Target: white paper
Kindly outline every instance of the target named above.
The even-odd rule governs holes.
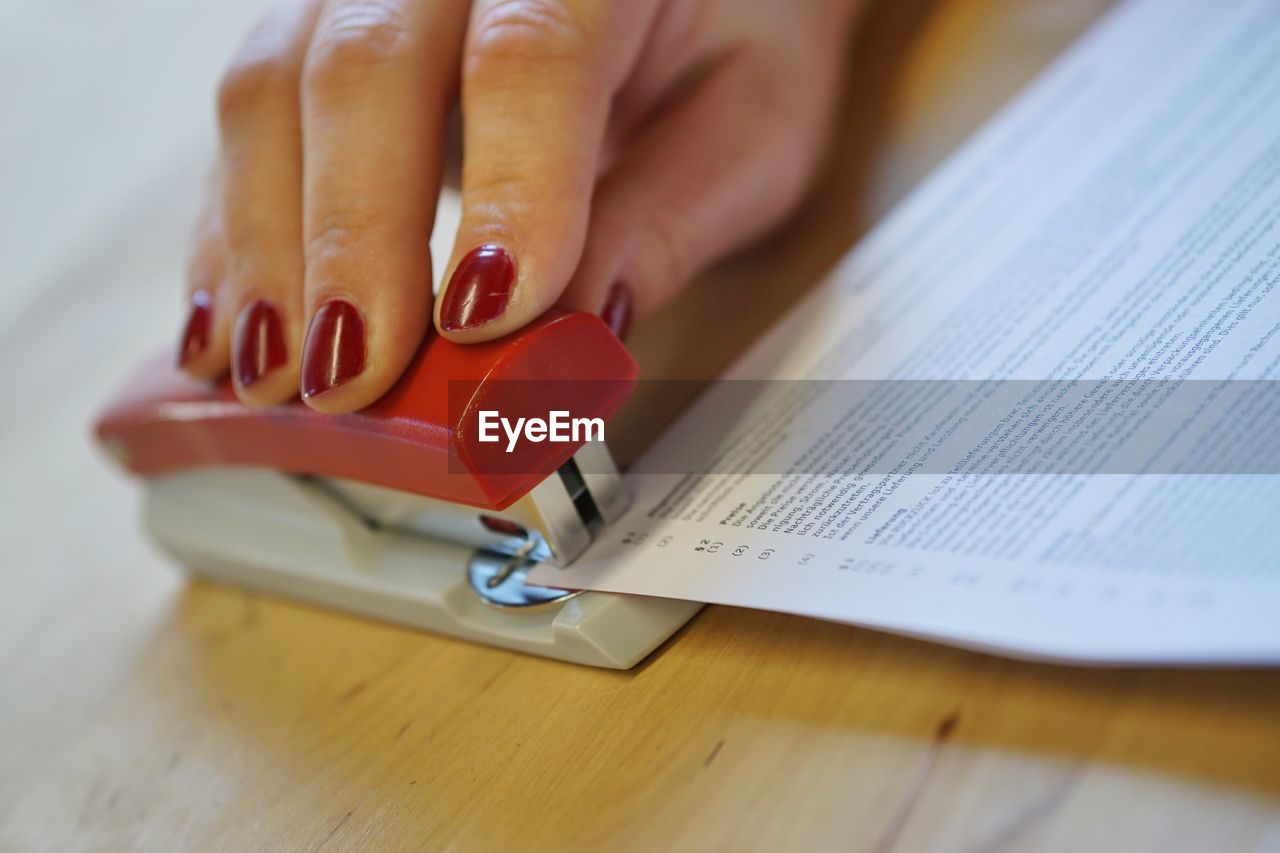
[[[1118,7],[984,128],[856,247],[815,290],[729,372],[733,379],[983,380],[1280,379],[1280,11],[1273,0],[1133,0]],[[1280,475],[1081,474],[786,476],[779,473],[806,442],[827,451],[833,442],[830,406],[818,406],[781,432],[770,423],[787,397],[761,402],[736,418],[743,438],[786,435],[759,448],[752,473],[679,474],[683,451],[721,441],[725,404],[713,390],[668,431],[627,475],[635,506],[573,567],[537,569],[535,582],[769,609],[870,626],[1023,656],[1102,662],[1280,662]],[[1218,429],[1280,430],[1280,419],[1261,409],[1249,422],[1228,419]]]

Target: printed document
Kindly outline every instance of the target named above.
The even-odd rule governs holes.
[[[693,600],[802,614],[1024,657],[1107,663],[1280,663],[1280,258],[1280,14],[1274,0],[1131,0],[1120,4],[905,200],[651,447],[626,476],[635,504],[570,568],[538,567],[530,579],[543,584]]]

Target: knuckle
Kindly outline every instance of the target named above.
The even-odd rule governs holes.
[[[593,39],[587,25],[559,0],[496,0],[481,11],[474,22],[475,35],[468,44],[464,60],[467,76],[483,75],[494,69],[501,71],[511,65],[552,62],[579,62],[591,59]]]
[[[281,57],[270,54],[240,56],[224,73],[217,87],[217,112],[220,124],[224,127],[236,124],[238,120],[282,99],[293,97],[296,90],[296,84],[293,67]]]
[[[342,4],[319,25],[306,55],[305,74],[307,87],[325,89],[345,86],[349,81],[361,77],[371,70],[398,62],[404,58],[412,48],[411,31],[400,3],[389,0],[351,0]]]
[[[311,228],[306,247],[306,255],[310,261],[326,260],[351,250],[367,242],[369,237],[385,229],[386,219],[377,205],[352,203],[330,209],[319,215]]]
[[[514,151],[510,156],[485,159],[475,158],[470,164],[464,163],[462,181],[464,211],[475,218],[508,221],[558,221],[578,210],[590,196],[594,186],[593,175],[573,176],[563,175],[558,171],[549,173],[536,156],[526,156]],[[486,137],[485,141],[492,146],[497,137]]]
[[[512,204],[535,195],[538,187],[537,177],[529,170],[522,168],[520,162],[487,164],[483,169],[474,168],[470,170],[464,168],[463,185],[465,196],[464,203],[470,208],[480,208],[486,214],[493,212],[487,208],[509,208]],[[539,200],[549,208],[554,200],[544,196]]]

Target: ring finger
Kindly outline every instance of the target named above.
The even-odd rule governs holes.
[[[302,321],[301,191],[302,185],[302,146],[298,80],[319,9],[318,0],[286,0],[275,7],[254,29],[219,86],[218,105],[223,171],[222,196],[223,223],[228,254],[229,308],[235,315],[231,346],[231,372],[240,398],[264,406],[291,398],[297,391]]]

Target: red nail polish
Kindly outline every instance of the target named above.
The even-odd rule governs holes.
[[[310,398],[328,391],[351,380],[363,372],[366,360],[365,330],[362,318],[355,306],[345,300],[333,299],[321,305],[312,318],[304,345],[302,365],[302,394],[304,398]]]
[[[288,360],[281,316],[275,306],[266,300],[258,299],[243,308],[237,318],[233,335],[233,351],[232,366],[237,385],[243,388],[251,385],[273,370],[285,364]]]
[[[617,281],[611,287],[600,316],[609,327],[620,340],[625,339],[632,323],[632,297],[631,290],[625,282]]]
[[[181,338],[177,360],[179,366],[185,366],[203,354],[209,345],[212,322],[211,300],[209,294],[203,290],[198,290],[191,296],[189,313]]]
[[[447,331],[460,331],[484,325],[500,317],[509,302],[515,278],[515,266],[510,254],[500,246],[488,244],[473,249],[462,259],[445,289],[440,315],[442,328]]]

